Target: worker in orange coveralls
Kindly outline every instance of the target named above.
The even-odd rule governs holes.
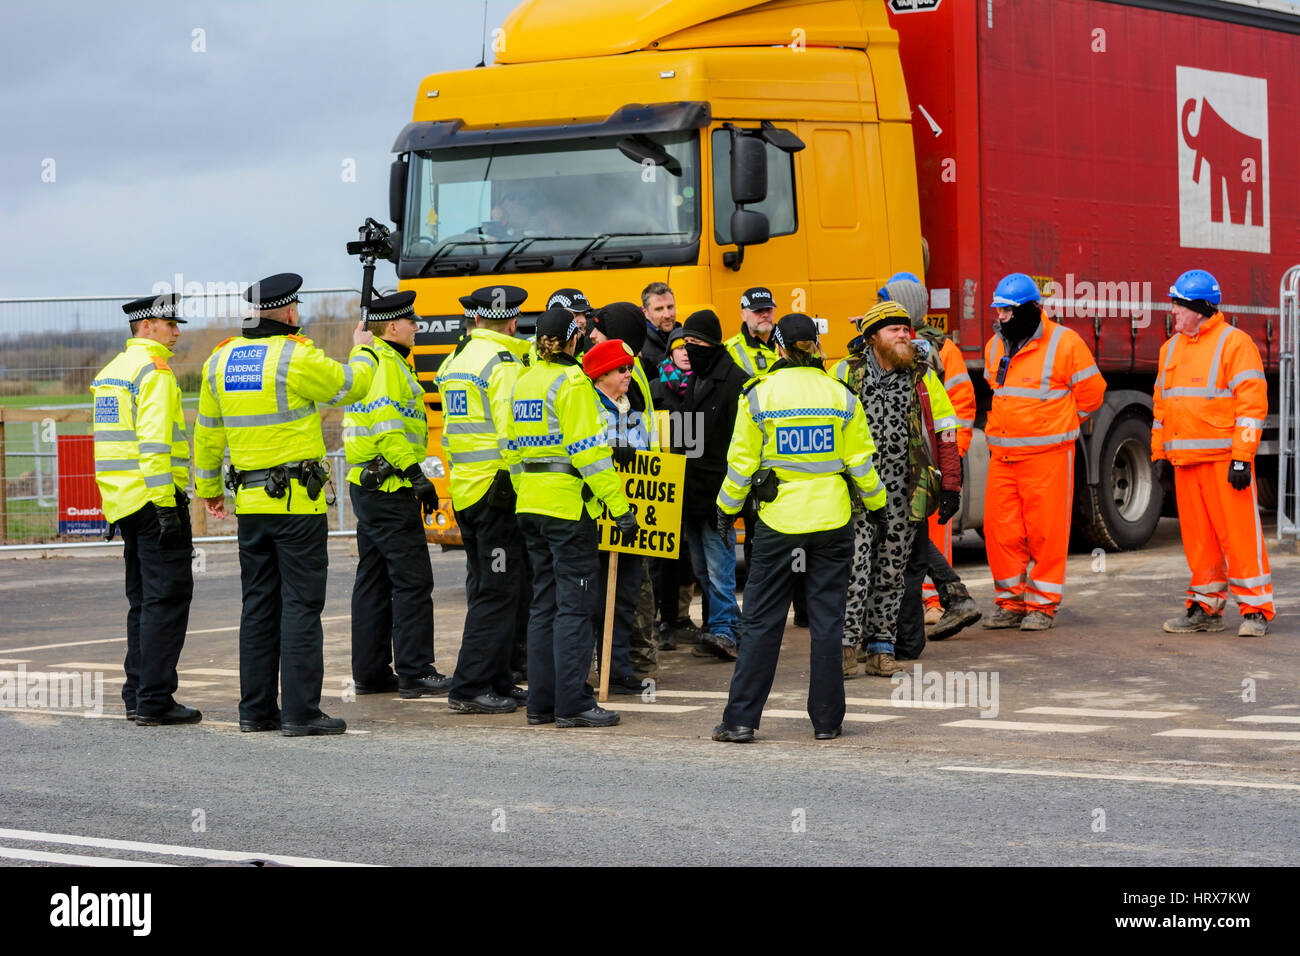
[[[1043,316],[1039,288],[1028,275],[1013,272],[998,283],[992,303],[998,314],[997,332],[986,346],[984,375],[994,395],[985,430],[990,452],[984,514],[985,542],[999,611],[982,626],[1037,631],[1051,629],[1062,598],[1072,510],[1075,444],[1081,422],[1101,406],[1106,386],[1090,350],[1077,333]]]
[[[1170,290],[1176,333],[1161,347],[1154,393],[1154,416],[1151,445],[1158,470],[1172,464],[1184,550],[1191,572],[1184,616],[1165,621],[1164,631],[1176,633],[1223,631],[1223,609],[1230,590],[1242,615],[1238,636],[1264,636],[1274,615],[1270,570],[1259,515],[1252,467],[1267,413],[1267,387],[1259,350],[1248,334],[1228,324],[1219,310],[1221,290],[1215,277],[1201,269],[1182,273]]]

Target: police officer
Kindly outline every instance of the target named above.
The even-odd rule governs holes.
[[[781,318],[773,335],[780,356],[767,377],[749,383],[741,397],[727,460],[727,476],[717,496],[717,530],[725,536],[748,494],[759,502],[752,563],[746,587],[739,653],[722,722],[714,728],[713,739],[722,742],[752,742],[773,682],[793,585],[792,556],[801,551],[806,566],[808,605],[811,630],[811,665],[808,710],[817,740],[839,737],[846,706],[841,671],[845,588],[852,561],[851,489],[873,513],[884,508],[886,493],[873,465],[874,448],[862,407],[853,391],[824,372],[815,322],[797,312]]]
[[[534,581],[533,601],[528,627],[528,677],[527,719],[530,724],[556,723],[557,727],[607,727],[619,723],[618,713],[598,707],[585,679],[591,664],[593,607],[598,563],[598,532],[595,519],[603,499],[621,534],[633,535],[638,527],[614,468],[593,385],[573,357],[581,330],[569,311],[552,307],[538,319],[536,342],[540,361],[521,375],[514,387],[508,440],[519,453],[520,471],[516,477],[518,523],[527,540]]]
[[[352,673],[357,694],[397,691],[400,697],[409,699],[445,692],[451,680],[434,668],[432,574],[421,511],[437,511],[438,494],[420,466],[426,456],[427,426],[423,388],[407,365],[417,329],[413,290],[372,299],[367,317],[379,363],[367,394],[347,409],[343,419],[344,446],[349,466],[347,481],[357,524],[358,565],[352,595]]]
[[[475,307],[477,325],[440,368],[434,384],[442,394],[444,452],[449,463],[452,501],[466,554],[466,610],[461,646],[448,696],[449,709],[459,713],[501,714],[513,712],[527,693],[514,685],[510,666],[521,590],[528,582],[522,537],[515,516],[516,497],[511,477],[518,469],[518,457],[508,440],[512,390],[523,369],[530,345],[514,335],[526,291],[514,285],[480,288],[470,298]]]
[[[778,359],[771,343],[776,306],[772,293],[766,287],[753,287],[743,293],[740,300],[742,324],[740,331],[724,343],[736,364],[742,368],[749,378],[766,376]]]
[[[583,292],[575,288],[562,288],[552,293],[547,299],[546,308],[559,306],[570,312],[584,334],[588,332],[588,316],[594,309]]]
[[[325,601],[328,521],[323,488],[328,476],[318,403],[340,405],[361,399],[368,391],[378,364],[371,333],[359,325],[353,333],[354,347],[347,365],[332,361],[308,339],[298,334],[301,276],[287,272],[265,278],[243,293],[257,314],[244,322],[244,334],[221,342],[204,364],[195,440],[196,489],[210,515],[225,518],[221,465],[227,446],[232,460],[226,483],[235,493],[243,601],[239,640],[241,680],[240,731],[253,732],[279,729],[284,736],[342,734],[347,726],[342,719],[327,717],[319,708],[323,668],[323,634],[319,617]],[[283,691],[283,712],[277,705],[277,671]]]
[[[190,484],[189,451],[178,383],[167,363],[180,333],[180,295],[171,294],[137,299],[123,306],[132,332],[125,348],[91,382],[95,406],[94,430],[95,474],[111,539],[117,529],[122,532],[126,567],[125,591],[128,599],[126,677],[122,692],[128,719],[141,726],[198,722],[202,716],[199,710],[177,703],[173,695],[178,685],[176,665],[183,646],[193,589],[191,530],[185,489]]]

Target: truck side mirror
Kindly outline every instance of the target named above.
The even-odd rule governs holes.
[[[737,209],[731,214],[730,223],[731,233],[733,242],[740,246],[760,244],[768,241],[770,234],[770,223],[766,214],[752,210],[744,209]]]
[[[398,227],[402,227],[405,210],[409,163],[405,155],[392,162],[390,169],[389,196],[389,218]]]
[[[767,197],[767,163],[766,146],[760,138],[743,135],[732,135],[731,174],[731,193],[733,202],[738,206],[745,204],[760,203]]]

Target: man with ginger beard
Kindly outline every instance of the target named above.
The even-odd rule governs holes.
[[[897,660],[919,658],[926,639],[920,626],[899,633],[899,609],[905,593],[920,606],[920,587],[925,574],[924,549],[913,547],[925,532],[925,520],[937,507],[941,523],[950,519],[959,506],[961,482],[960,458],[954,436],[941,437],[958,427],[958,419],[942,383],[927,364],[918,360],[907,311],[897,302],[884,301],[870,309],[859,322],[866,349],[852,360],[851,378],[862,404],[876,449],[876,469],[887,490],[886,508],[870,517],[862,512],[854,515],[854,559],[846,606],[844,644],[844,675],[856,675],[858,658],[864,661],[867,675],[886,677],[905,669]]]

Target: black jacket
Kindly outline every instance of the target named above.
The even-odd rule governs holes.
[[[688,516],[711,518],[715,512],[717,495],[726,474],[727,453],[735,423],[739,395],[747,380],[746,374],[732,359],[725,349],[719,348],[721,354],[709,373],[693,373],[689,379],[683,402],[683,416],[689,417],[693,441],[702,453],[695,457],[689,457],[693,453],[688,449],[683,497],[683,513]]]
[[[652,380],[658,376],[660,364],[667,355],[667,346],[668,338],[671,332],[662,332],[654,325],[646,320],[646,338],[639,353],[646,371],[647,376]],[[681,328],[680,323],[674,323],[674,328]]]

